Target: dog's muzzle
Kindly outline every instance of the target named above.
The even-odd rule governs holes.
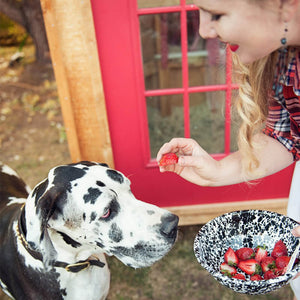
[[[160,229],[161,234],[166,238],[169,239],[175,239],[177,235],[178,224],[179,220],[178,216],[177,216],[173,214],[169,214],[162,216],[161,221],[162,221],[162,225]]]

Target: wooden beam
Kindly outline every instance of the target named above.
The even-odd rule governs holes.
[[[90,1],[72,0],[41,0],[44,19],[55,76],[67,135],[68,143],[72,161],[89,160],[108,163],[110,167],[114,167],[113,157],[103,89],[93,19]]]
[[[247,201],[231,202],[197,205],[184,206],[172,207],[166,207],[166,209],[179,216],[180,219],[179,224],[181,226],[187,225],[204,224],[216,217],[225,213],[234,211],[252,209],[267,210],[277,212],[285,215],[287,207],[288,200],[286,197],[281,199],[259,200]]]

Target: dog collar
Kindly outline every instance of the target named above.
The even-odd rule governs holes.
[[[24,247],[29,254],[36,259],[43,261],[43,258],[41,253],[32,249],[29,245],[25,237],[26,236],[25,217],[25,212],[24,208],[25,204],[23,204],[20,210],[21,212],[18,220],[17,229],[16,227],[17,235],[18,237]],[[103,268],[106,264],[96,259],[89,259],[87,260],[82,260],[72,264],[67,264],[69,263],[59,261],[55,261],[53,264],[54,267],[59,267],[63,268],[69,272],[76,273],[87,268],[91,266],[97,266]]]

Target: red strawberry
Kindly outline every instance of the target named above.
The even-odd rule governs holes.
[[[261,275],[257,274],[253,275],[250,277],[251,282],[252,281],[262,280],[263,279]]]
[[[230,277],[236,274],[237,272],[237,270],[233,267],[228,265],[227,263],[223,262],[220,267],[220,269],[221,273],[225,275]]]
[[[276,261],[276,266],[281,272],[283,275],[286,271],[286,267],[287,267],[290,260],[290,257],[288,256],[279,256],[281,257],[277,257],[275,263]]]
[[[271,270],[268,270],[268,271],[264,273],[264,278],[265,280],[272,279],[278,277],[278,275],[274,274],[275,273]]]
[[[255,253],[253,249],[245,247],[243,248],[239,248],[241,249],[236,250],[236,254],[239,260],[247,260],[255,257]]]
[[[254,259],[248,259],[250,260],[241,261],[239,262],[238,267],[244,272],[249,275],[257,274],[261,274],[261,267],[258,262]]]
[[[178,162],[178,156],[174,153],[168,153],[163,155],[159,162],[159,166],[164,166],[168,165],[175,164]]]
[[[271,255],[273,257],[276,259],[278,257],[282,256],[286,256],[288,255],[286,245],[282,242],[284,241],[280,240],[276,242],[272,252]]]
[[[272,269],[273,273],[278,276],[283,275],[285,272],[285,270],[277,268],[273,268],[275,269]]]
[[[265,245],[263,246],[257,246],[255,250],[255,260],[259,262],[260,263],[264,258],[268,256],[268,253]]]
[[[268,271],[275,268],[276,267],[275,260],[273,257],[268,256],[261,261],[261,266],[263,273],[267,272]]]
[[[228,262],[228,265],[233,266],[237,266],[238,262],[238,258],[234,251],[231,247],[229,247],[224,256],[224,259],[227,264]]]
[[[232,276],[232,278],[243,280],[246,280],[245,276],[243,274],[239,273],[235,274],[237,275]]]

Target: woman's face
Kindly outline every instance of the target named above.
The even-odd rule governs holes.
[[[204,38],[218,38],[222,41],[229,44],[232,50],[236,52],[243,63],[250,63],[267,55],[281,46],[280,40],[284,34],[284,23],[280,17],[280,0],[267,1],[239,0],[194,0],[194,3],[199,7],[200,13],[200,20],[199,33]],[[265,5],[260,3],[265,2]]]

